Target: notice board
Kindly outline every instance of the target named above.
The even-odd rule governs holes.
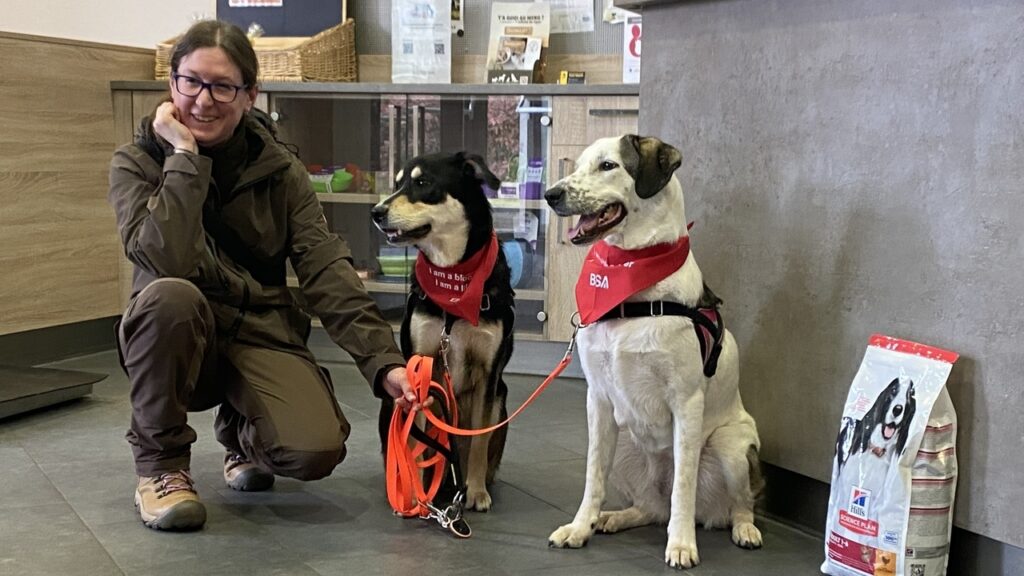
[[[217,0],[217,18],[237,25],[245,32],[253,22],[260,24],[264,31],[263,35],[269,37],[308,37],[340,23],[342,15],[342,0],[281,0],[280,6],[231,6],[231,0]]]

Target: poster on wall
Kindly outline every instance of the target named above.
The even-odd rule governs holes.
[[[486,67],[486,82],[490,84],[502,83],[526,84],[543,82],[543,72],[544,56],[547,48],[550,26],[550,5],[546,2],[524,3],[508,3],[496,2],[491,5],[491,25]]]
[[[623,58],[623,66],[622,83],[640,83],[642,22],[640,16],[629,16],[624,23]]]
[[[594,31],[594,5],[593,0],[549,0],[550,4],[551,18],[550,33],[566,33],[589,32]]]
[[[392,0],[392,83],[451,83],[451,0]]]

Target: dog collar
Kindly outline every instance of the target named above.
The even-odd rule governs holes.
[[[429,299],[449,314],[465,319],[475,326],[478,325],[484,295],[483,290],[485,281],[490,276],[496,262],[499,250],[497,235],[492,232],[490,243],[466,260],[449,267],[439,267],[430,262],[421,251],[418,255],[415,266],[415,273],[418,284]]]

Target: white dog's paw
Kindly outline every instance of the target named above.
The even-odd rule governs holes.
[[[688,543],[681,540],[673,541],[671,538],[666,548],[665,561],[668,566],[678,569],[686,569],[697,566],[700,562],[695,540]]]
[[[552,533],[549,537],[548,543],[549,547],[567,548],[579,548],[585,545],[593,533],[593,527],[589,527],[585,525],[578,525],[574,523],[570,523],[560,527]]]
[[[481,488],[479,489],[467,489],[466,503],[465,506],[467,510],[474,510],[482,512],[488,512],[492,505],[492,499],[486,488]]]
[[[747,549],[757,549],[762,547],[762,535],[758,528],[753,523],[745,522],[735,525],[732,529],[732,539],[733,543],[740,547]]]

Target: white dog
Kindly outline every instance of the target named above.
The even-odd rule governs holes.
[[[732,542],[744,548],[760,548],[763,536],[754,524],[753,502],[762,486],[757,455],[760,443],[753,418],[744,409],[738,389],[738,351],[731,333],[695,310],[716,307],[719,301],[704,284],[698,264],[691,254],[664,277],[626,298],[625,303],[580,329],[578,339],[582,366],[588,383],[587,407],[589,440],[584,497],[573,521],[555,530],[549,538],[549,546],[581,548],[596,530],[606,534],[653,523],[668,523],[667,565],[683,569],[699,564],[695,530],[697,522],[708,528],[732,526]],[[545,198],[559,216],[581,215],[579,223],[571,232],[573,243],[587,244],[601,239],[620,255],[656,253],[664,246],[688,244],[683,192],[673,173],[681,163],[680,151],[656,139],[628,135],[597,140],[580,155],[577,170],[546,192]],[[610,468],[617,488],[631,501],[629,509],[602,512]],[[598,292],[609,287],[608,276],[591,272],[585,283]]]

